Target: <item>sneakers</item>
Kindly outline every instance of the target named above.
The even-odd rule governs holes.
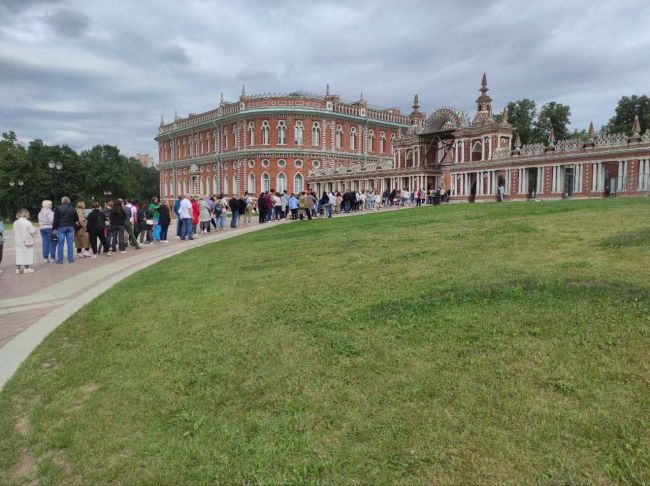
[[[91,257],[91,258],[96,259],[97,258],[97,254],[93,254]]]
[[[83,256],[87,257],[91,257],[94,255],[89,251],[84,250],[83,253],[82,251]]]
[[[18,274],[22,273],[18,268],[17,270],[16,268],[15,273]]]
[[[34,269],[32,268],[28,268],[24,270],[24,273],[33,273],[34,271]]]
[[[108,257],[111,257],[112,256],[112,252],[110,250],[107,254]]]
[[[125,252],[127,251],[123,250],[119,252],[122,254],[127,253]]]
[[[162,243],[169,243],[169,240],[161,240]]]

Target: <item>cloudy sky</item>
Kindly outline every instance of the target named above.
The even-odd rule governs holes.
[[[540,105],[551,100],[571,105],[572,127],[585,128],[592,119],[597,128],[608,121],[620,96],[650,93],[650,4],[647,0],[585,1],[581,0],[507,1],[467,0],[450,1],[416,0],[297,1],[283,0],[247,1],[174,0],[0,0],[0,131],[14,130],[22,142],[39,137],[48,143],[67,144],[78,150],[105,143],[119,146],[128,155],[146,151],[158,158],[154,138],[162,113],[169,122],[176,108],[181,116],[216,108],[222,91],[227,100],[237,99],[244,82],[248,93],[302,90],[324,94],[326,83],[346,100],[358,99],[360,91],[371,105],[396,106],[409,113],[414,92],[419,94],[422,109],[429,113],[444,105],[472,112],[482,73],[486,72],[495,111],[500,111],[506,102],[529,96]]]

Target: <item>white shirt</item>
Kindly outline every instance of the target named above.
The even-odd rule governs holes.
[[[192,205],[189,199],[185,198],[181,201],[179,209],[179,217],[182,219],[187,219],[187,218],[191,219],[193,215],[193,212]]]

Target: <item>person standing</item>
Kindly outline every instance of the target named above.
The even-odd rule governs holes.
[[[119,200],[114,203],[109,219],[109,223],[112,235],[112,242],[111,251],[109,251],[108,256],[111,256],[116,250],[118,244],[120,253],[125,253],[125,242],[124,237],[126,221],[126,214],[120,200]]]
[[[175,202],[173,207],[173,211],[176,216],[176,238],[180,238],[182,233],[182,219],[179,215],[179,210],[182,199],[180,195]]]
[[[142,204],[139,208],[137,214],[137,222],[139,233],[139,242],[142,247],[145,243],[149,245],[153,244],[153,218],[152,213],[149,207]]]
[[[56,264],[63,264],[63,250],[64,242],[67,246],[67,257],[68,263],[73,263],[74,253],[73,242],[75,230],[78,224],[78,215],[74,208],[71,207],[69,197],[64,196],[61,200],[61,203],[54,212],[54,217],[52,229],[56,232],[58,239],[56,255]]]
[[[163,243],[168,243],[169,241],[167,238],[168,232],[168,228],[171,222],[170,212],[169,208],[165,202],[158,207],[159,214],[160,236],[160,241]]]
[[[52,202],[48,200],[44,200],[42,203],[42,207],[38,215],[39,226],[42,243],[42,253],[44,261],[47,263],[55,261],[55,244],[52,238],[52,226],[54,218],[54,213],[52,209]]]
[[[13,227],[14,232],[16,256],[16,274],[27,273],[32,273],[34,270],[30,267],[33,265],[35,240],[34,237],[36,230],[29,220],[29,212],[23,208],[16,215],[16,220]]]
[[[97,258],[99,251],[97,244],[98,239],[103,249],[103,253],[108,255],[109,249],[108,242],[105,235],[106,227],[106,222],[104,214],[99,208],[99,203],[93,201],[91,205],[92,209],[87,219],[87,225],[93,257],[91,258]]]
[[[158,224],[159,214],[158,207],[159,209],[159,200],[156,196],[152,197],[148,208],[151,215],[151,219],[153,220],[152,231],[152,243],[160,239],[159,233],[160,229]]]
[[[231,219],[230,228],[237,228],[237,223],[239,216],[239,205],[236,193],[229,201],[229,208],[231,212]]]
[[[211,220],[209,207],[205,199],[201,199],[198,201],[199,211],[200,230],[202,234],[208,234],[211,230],[211,225],[210,220]]]
[[[253,203],[252,199],[248,192],[245,192],[244,201],[245,205],[245,209],[244,218],[243,224],[247,225],[251,224]]]
[[[126,221],[125,228],[128,235],[128,243],[136,249],[140,249],[141,247],[138,243],[134,231],[134,226],[136,215],[136,209],[128,199],[125,204],[122,198],[118,200],[123,204],[123,208],[126,216]]]
[[[193,241],[192,222],[192,217],[193,213],[192,204],[188,197],[186,195],[181,201],[179,207],[179,216],[182,222],[181,233],[180,239],[183,240],[188,239]]]
[[[197,200],[193,195],[190,199],[192,207],[192,224],[193,234],[197,234],[198,233],[198,229],[199,219],[200,212]]]
[[[85,214],[85,201],[79,201],[76,206],[76,210],[78,217],[78,227],[75,233],[75,245],[77,248],[77,255],[83,257],[89,257],[93,255],[90,252],[90,245],[89,236],[87,230],[87,222]]]
[[[214,213],[216,218],[217,226],[217,231],[224,231],[225,229],[226,214],[227,208],[227,204],[223,195],[220,194],[215,204],[214,209]]]
[[[4,224],[1,218],[0,220],[0,264],[2,261],[3,256],[4,238]],[[2,273],[2,271],[0,268],[0,273]]]

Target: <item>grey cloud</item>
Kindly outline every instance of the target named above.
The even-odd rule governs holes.
[[[45,20],[53,29],[58,34],[67,37],[76,38],[84,34],[90,26],[90,20],[88,16],[82,12],[68,9],[61,9],[63,10],[58,10],[46,16]]]

